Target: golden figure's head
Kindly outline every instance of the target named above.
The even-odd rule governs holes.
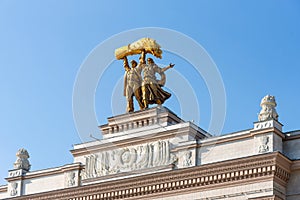
[[[155,63],[154,62],[152,58],[151,58],[147,58],[148,65],[149,64]]]
[[[137,62],[135,60],[131,60],[131,62],[130,62],[132,67],[135,68],[137,66]]]

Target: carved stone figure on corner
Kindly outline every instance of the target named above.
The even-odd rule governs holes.
[[[270,95],[266,95],[261,101],[261,103],[260,105],[262,108],[259,114],[258,119],[260,121],[264,121],[273,119],[277,121],[278,121],[278,114],[275,108],[277,105],[275,99],[275,97]]]
[[[29,171],[31,166],[28,160],[29,156],[29,155],[26,149],[22,148],[23,149],[19,149],[17,153],[16,152],[17,159],[15,163],[14,164],[14,169],[22,169],[28,171]]]

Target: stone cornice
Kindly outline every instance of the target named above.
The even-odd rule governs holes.
[[[254,130],[250,131],[252,136],[254,135],[265,134],[271,132],[275,133],[276,134],[282,138],[285,139],[285,137],[284,133],[279,130],[275,127],[271,127],[271,128],[262,129],[258,130]]]
[[[125,147],[137,145],[145,143],[148,143],[153,142],[159,140],[171,139],[172,138],[183,135],[189,135],[197,139],[198,139],[203,135],[193,128],[189,126],[184,126],[179,128],[168,130],[169,129],[161,130],[152,134],[148,134],[144,137],[142,136],[131,138],[126,139],[119,141],[114,141],[86,147],[70,150],[70,151],[74,157],[78,156],[87,155],[101,151],[105,151],[109,150],[114,149],[117,147],[122,148],[120,147]]]
[[[300,160],[297,160],[293,161],[293,162],[291,166],[291,171],[293,171],[300,170]]]
[[[289,177],[290,172],[289,167],[291,161],[285,158],[281,153],[273,152],[274,153],[263,154],[249,157],[209,164],[193,167],[158,173],[151,174],[138,177],[128,178],[122,180],[110,181],[73,188],[66,189],[18,197],[12,199],[29,199],[36,200],[50,199],[63,200],[61,199],[78,200],[83,198],[88,199],[112,199],[123,198],[140,199],[146,197],[150,198],[154,195],[174,194],[183,192],[187,190],[194,190],[223,187],[229,186],[232,184],[248,184],[249,182],[266,181],[281,181],[279,184],[286,183]]]
[[[4,186],[0,186],[0,193],[2,193],[7,192],[8,188],[8,186],[6,185]]]
[[[291,136],[286,135],[285,141],[293,140],[300,139],[300,134],[296,135],[289,135]]]
[[[281,131],[276,128],[272,127],[273,128],[268,128],[259,130],[255,130],[251,129],[252,130],[245,131],[245,133],[241,134],[235,133],[237,134],[227,135],[221,136],[215,139],[214,138],[210,139],[210,137],[208,140],[198,141],[200,142],[198,146],[196,147],[207,146],[212,145],[225,143],[232,142],[240,140],[250,139],[251,138],[255,135],[257,135],[269,133],[274,133],[278,135],[282,138],[285,138],[285,136]]]
[[[265,196],[263,197],[251,198],[247,200],[283,200],[283,199],[275,195],[271,195],[273,196]]]
[[[52,169],[29,172],[24,175],[22,175],[15,177],[11,177],[5,179],[8,181],[23,180],[35,178],[41,177],[54,175],[61,174],[68,171],[77,170],[81,170],[83,167],[84,166],[79,163],[72,163],[74,164],[66,165]]]
[[[197,141],[193,141],[193,143],[183,144],[185,145],[178,146],[172,149],[171,152],[176,152],[182,150],[196,149],[196,148],[200,146],[195,142]]]
[[[151,125],[156,124],[165,124],[163,123],[170,124],[176,124],[184,121],[171,111],[165,107],[161,107],[159,106],[153,108],[147,109],[143,111],[138,111],[130,113],[128,113],[108,118],[108,124],[102,125],[98,127],[101,129],[103,135],[112,134],[120,132],[127,130],[134,129],[138,127],[142,127]]]
[[[142,176],[148,174],[152,174],[154,170],[155,171],[157,172],[168,171],[174,169],[174,164],[170,164],[170,165],[161,166],[144,169],[127,172],[124,172],[113,174],[103,176],[92,178],[82,180],[82,183],[85,184],[91,183],[102,182],[109,179],[110,180],[117,180],[124,179],[124,177],[137,177]]]
[[[240,135],[230,135],[227,137],[222,137],[222,136],[215,139],[210,139],[206,141],[207,140],[201,141],[200,139],[198,146],[196,147],[207,146],[218,144],[226,143],[230,142],[235,141],[246,139],[250,139],[252,136],[249,131],[249,133],[247,133]]]

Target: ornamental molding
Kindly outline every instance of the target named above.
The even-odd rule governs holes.
[[[157,172],[163,172],[170,171],[174,169],[174,164],[170,164],[172,165],[153,167],[153,168],[137,170],[138,171],[123,172],[115,174],[111,174],[109,175],[92,178],[86,179],[81,180],[82,185],[85,185],[98,183],[106,181],[110,181],[111,179],[116,180],[124,179],[124,177],[141,177],[148,174],[151,174],[156,171]]]
[[[4,186],[0,186],[0,193],[4,193],[8,191],[8,186],[6,185]]]
[[[260,138],[260,145],[258,149],[259,154],[260,153],[264,153],[269,152],[270,148],[269,144],[270,142],[270,136],[264,135]]]
[[[177,158],[174,153],[170,153],[171,147],[170,148],[171,143],[167,140],[161,140],[150,143],[142,144],[140,145],[121,148],[108,151],[101,152],[97,154],[92,154],[85,157],[85,169],[80,172],[83,180],[100,177],[108,175],[121,173],[128,172],[133,172],[137,170],[148,169],[155,167],[163,166],[167,166],[176,162]]]
[[[154,107],[142,112],[140,112],[128,113],[108,118],[108,124],[106,124],[99,126],[103,135],[115,134],[118,133],[144,127],[155,125],[161,125],[165,123],[170,124],[176,124],[182,122],[182,120],[175,114],[171,111],[165,107]]]
[[[183,161],[182,166],[184,167],[188,167],[192,166],[192,151],[188,151],[188,150],[184,152],[183,155]]]
[[[296,135],[291,135],[288,133],[284,133],[286,134],[285,141],[293,140],[300,139],[300,134]]]
[[[258,130],[251,130],[250,133],[251,131],[251,136],[263,134],[270,133],[274,133],[281,137],[281,138],[285,139],[286,137],[284,133],[279,130],[275,127],[271,127],[271,128],[262,129]]]
[[[228,137],[229,136],[222,138],[222,136],[217,138],[218,139],[211,139],[207,141],[204,140],[200,142],[197,146],[197,148],[207,146],[232,142],[239,140],[250,139],[257,135],[260,135],[270,133],[274,133],[281,137],[281,138],[285,139],[285,135],[279,130],[276,128],[272,127],[270,128],[259,130],[255,130],[251,129],[246,131],[244,134],[238,135],[230,135],[232,136]]]
[[[273,196],[267,196],[254,198],[250,198],[247,200],[285,200],[275,195],[271,195]]]
[[[83,169],[83,167],[81,163],[73,163],[73,164],[61,166],[53,169],[36,171],[28,172],[25,175],[24,173],[18,176],[14,176],[6,178],[5,179],[9,182],[19,180],[23,180],[37,178],[41,177],[54,175],[61,174],[65,172],[73,171],[75,170],[79,171]],[[10,176],[10,171],[9,174]],[[11,172],[13,172],[12,170]]]
[[[264,181],[287,182],[290,174],[289,168],[285,168],[292,163],[277,151],[273,153],[264,154],[222,162],[187,168],[158,173],[114,181],[110,181],[78,187],[25,196],[19,197],[15,199],[29,199],[33,200],[37,199],[41,200],[48,199],[52,199],[61,200],[65,199],[74,200],[87,199],[91,200],[100,199],[118,199],[123,198],[138,199],[142,199],[152,198],[156,196],[168,195],[169,196],[182,194],[187,192],[211,189],[229,187],[233,185],[238,185]]]
[[[72,171],[71,172],[67,172],[65,175],[65,185],[68,187],[72,187],[76,185],[76,172]]]
[[[121,148],[129,146],[138,145],[146,143],[153,142],[160,140],[169,140],[178,137],[182,136],[187,135],[196,139],[203,139],[204,135],[195,127],[191,126],[189,122],[181,124],[173,125],[178,127],[170,129],[170,125],[167,130],[163,127],[158,127],[154,133],[152,128],[151,132],[144,131],[146,132],[139,131],[139,132],[127,134],[128,137],[125,139],[120,139],[112,138],[101,140],[101,142],[96,142],[92,145],[88,147],[89,143],[80,145],[81,147],[70,150],[70,151],[74,157],[82,156],[96,153],[100,151],[107,151],[112,150],[116,148]],[[140,134],[144,134],[144,137]]]
[[[17,185],[21,184],[17,182],[14,182],[10,183],[10,190],[9,195],[12,196],[16,196],[18,194],[18,190],[19,186]]]
[[[142,136],[130,138],[120,141],[111,141],[113,142],[108,141],[107,143],[101,143],[91,146],[87,146],[77,149],[70,150],[70,151],[74,157],[82,156],[85,155],[94,154],[100,151],[106,151],[113,150],[116,148],[125,148],[129,146],[139,145],[147,143],[154,142],[160,140],[165,140],[174,138],[176,136],[189,133],[188,132],[188,127],[185,127],[181,129],[165,130],[158,133],[156,132],[152,134],[147,134],[147,137],[140,137]]]
[[[295,162],[294,160],[291,166],[291,171],[293,171],[300,170],[300,160],[296,160]]]

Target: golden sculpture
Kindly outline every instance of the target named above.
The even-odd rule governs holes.
[[[143,38],[131,44],[129,44],[126,46],[121,47],[115,50],[115,55],[118,60],[121,59],[122,59],[126,56],[140,54],[144,51],[147,53],[150,53],[158,58],[162,58],[161,53],[162,55],[162,51],[160,45],[156,43],[156,41],[150,38]]]
[[[133,112],[134,110],[133,97],[134,95],[138,102],[139,103],[140,109],[144,109],[144,106],[142,102],[142,93],[141,88],[142,80],[141,73],[139,68],[137,68],[137,62],[134,60],[131,61],[131,69],[128,64],[128,60],[126,56],[124,58],[124,65],[123,63],[126,73],[125,71],[124,80],[124,96],[126,96],[127,102],[127,112]]]
[[[150,53],[159,58],[161,58],[162,51],[156,41],[150,38],[143,38],[135,42],[126,46],[120,48],[115,51],[115,55],[117,59],[123,59],[123,63],[125,71],[124,82],[124,96],[126,96],[127,102],[127,112],[134,112],[133,95],[139,104],[141,110],[148,108],[149,104],[156,104],[161,105],[172,95],[161,88],[164,85],[166,80],[165,71],[171,68],[175,65],[171,63],[167,67],[161,68],[157,65],[155,63],[152,58],[148,58],[146,64],[146,54]],[[134,55],[137,54],[141,54],[139,61],[139,64],[134,60],[131,61],[131,67],[129,66],[127,56],[130,55]],[[158,81],[155,75],[157,72],[160,76],[162,78]]]

